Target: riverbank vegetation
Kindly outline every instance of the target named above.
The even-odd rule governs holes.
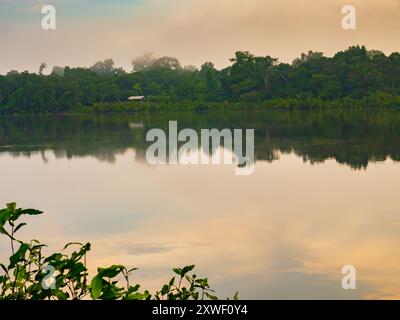
[[[36,239],[28,242],[17,239],[16,234],[26,223],[20,223],[21,218],[28,215],[33,216],[43,214],[38,210],[17,208],[16,203],[9,203],[5,209],[0,210],[0,233],[7,239],[11,249],[11,255],[8,263],[0,263],[0,300],[66,300],[70,299],[77,300],[87,299],[102,300],[190,300],[217,299],[209,285],[207,278],[199,278],[192,272],[195,266],[193,265],[173,269],[175,276],[159,290],[152,294],[147,290],[142,290],[139,284],[132,285],[132,274],[137,268],[128,268],[122,265],[114,265],[104,268],[97,268],[97,274],[90,280],[86,263],[87,255],[91,248],[91,244],[70,243],[66,244],[63,251],[45,255],[44,250],[47,246]],[[233,298],[237,299],[237,293]]]
[[[393,53],[388,56],[377,50],[368,50],[363,46],[354,46],[331,57],[325,57],[322,53],[311,51],[294,60],[291,64],[279,63],[278,59],[267,56],[256,56],[246,51],[238,51],[231,60],[231,65],[221,70],[217,70],[212,62],[206,62],[198,69],[192,66],[182,66],[176,58],[168,57],[157,58],[148,54],[133,60],[131,73],[115,66],[112,59],[98,62],[89,68],[54,67],[50,75],[43,75],[46,65],[41,63],[38,74],[34,73],[10,71],[7,75],[0,76],[0,114],[34,114],[84,112],[128,112],[189,110],[200,111],[219,109],[311,108],[347,108],[400,107],[400,53]],[[145,103],[127,102],[127,98],[133,95],[144,95],[148,99]]]

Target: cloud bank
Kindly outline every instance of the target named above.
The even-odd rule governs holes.
[[[153,52],[157,55],[172,55],[180,59],[183,64],[199,65],[206,61],[214,61],[218,67],[226,66],[236,50],[249,50],[260,55],[272,55],[285,62],[290,62],[302,52],[312,49],[322,51],[328,56],[353,44],[364,44],[371,48],[382,50],[387,53],[400,50],[400,45],[398,32],[400,28],[400,2],[393,0],[383,0],[378,2],[370,0],[355,0],[351,2],[357,8],[357,29],[353,31],[346,31],[341,28],[342,6],[349,3],[344,1],[312,0],[185,0],[118,0],[111,3],[103,0],[93,0],[87,1],[77,0],[65,1],[57,0],[45,2],[56,5],[57,12],[57,31],[45,31],[41,29],[40,1],[25,0],[16,5],[7,0],[0,0],[0,17],[8,16],[0,24],[0,39],[1,47],[0,72],[4,73],[11,69],[37,71],[39,64],[44,61],[50,66],[55,65],[88,66],[98,60],[111,57],[118,64],[129,70],[131,59],[145,52]]]

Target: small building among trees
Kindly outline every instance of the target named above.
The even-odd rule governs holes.
[[[146,102],[146,97],[144,96],[131,96],[126,100],[130,101],[135,102]]]

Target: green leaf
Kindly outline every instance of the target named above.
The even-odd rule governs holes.
[[[56,297],[60,300],[66,300],[68,299],[68,295],[62,291],[60,290],[55,293]]]
[[[123,294],[122,292],[123,290],[122,288],[118,288],[114,283],[111,285],[106,285],[103,289],[103,293],[101,297],[102,300],[116,300],[120,298]]]
[[[16,203],[14,202],[12,203],[10,203],[6,205],[9,210],[13,212],[14,210],[15,212],[16,207]]]
[[[98,276],[100,277],[104,277],[113,278],[119,274],[125,267],[122,265],[112,265],[111,267],[105,268],[98,268]]]
[[[53,262],[51,263],[58,262],[62,259],[62,254],[60,253],[55,253],[45,259],[44,262],[44,263]]]
[[[128,290],[128,293],[132,293],[138,291],[138,290],[140,287],[140,285],[138,284],[134,286],[130,286]]]
[[[4,227],[4,224],[11,218],[12,214],[12,212],[8,209],[4,209],[0,211],[0,227]]]
[[[47,247],[47,245],[43,244],[40,244],[32,246],[32,250],[44,247]]]
[[[125,300],[145,300],[149,298],[150,297],[150,293],[147,291],[144,293],[132,293],[126,296]]]
[[[73,265],[71,272],[73,276],[77,277],[83,272],[87,271],[86,267],[81,263],[80,262]]]
[[[211,293],[206,292],[205,294],[209,299],[214,300],[218,300],[218,297],[215,296],[210,294]]]
[[[98,299],[101,295],[103,283],[103,279],[101,277],[97,276],[95,276],[92,281],[91,284],[91,295],[94,300]]]
[[[22,209],[22,214],[33,215],[39,215],[43,213],[43,212],[38,210],[32,209],[24,209],[23,211]]]
[[[181,275],[182,271],[182,269],[180,268],[173,268],[173,270],[177,275]]]
[[[9,269],[14,268],[18,262],[24,260],[25,256],[26,253],[29,248],[29,245],[25,243],[21,243],[20,247],[14,255],[10,257],[10,262]]]
[[[169,286],[168,285],[164,285],[162,288],[161,293],[162,295],[166,295],[169,291]]]
[[[8,271],[4,264],[0,263],[0,267],[6,272],[4,273],[8,273]]]
[[[191,266],[187,266],[183,268],[181,274],[179,274],[183,277],[186,274],[191,271],[195,268],[195,265],[189,265]]]
[[[14,230],[14,234],[16,232],[22,227],[28,224],[24,223],[20,223]]]
[[[67,243],[64,247],[63,250],[67,249],[68,247],[72,245],[76,245],[83,246],[83,244],[78,242],[69,242],[71,243]]]

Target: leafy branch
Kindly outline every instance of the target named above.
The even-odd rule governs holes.
[[[105,300],[190,300],[217,299],[209,285],[207,278],[197,278],[196,274],[190,274],[196,266],[192,265],[173,269],[175,276],[157,292],[153,295],[147,290],[141,292],[139,284],[131,285],[131,277],[136,268],[129,269],[122,265],[115,265],[105,268],[98,268],[97,273],[89,283],[89,275],[86,262],[87,254],[91,249],[91,244],[71,243],[66,244],[61,252],[56,252],[48,256],[43,255],[42,250],[46,245],[37,240],[33,240],[28,243],[16,238],[16,234],[26,223],[16,223],[20,218],[26,215],[35,216],[43,213],[38,210],[17,208],[15,203],[9,203],[5,209],[0,210],[0,232],[10,240],[11,254],[8,265],[0,263],[0,300],[80,300],[84,299]],[[66,250],[72,248],[77,248],[69,255]],[[124,280],[124,284],[120,285],[120,279]],[[238,299],[236,294],[234,299]]]

